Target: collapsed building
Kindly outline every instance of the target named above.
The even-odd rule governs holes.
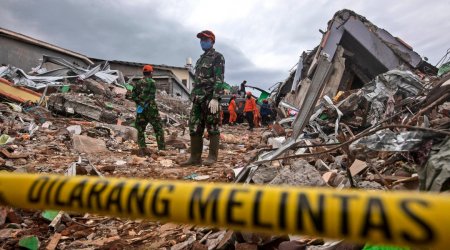
[[[450,74],[441,72],[437,77],[438,69],[426,61],[405,42],[373,24],[363,17],[350,10],[341,10],[336,13],[328,23],[328,29],[324,33],[319,45],[311,51],[303,52],[296,68],[271,94],[271,99],[278,107],[278,121],[270,132],[263,134],[263,139],[274,149],[263,151],[237,175],[236,182],[280,184],[285,183],[300,185],[369,188],[374,186],[359,185],[376,179],[382,188],[393,189],[392,183],[402,178],[397,176],[391,179],[390,175],[397,175],[399,165],[404,166],[412,172],[405,177],[415,179],[421,190],[445,191],[449,189],[447,183],[450,177],[442,167],[450,160],[446,148],[449,133],[445,129],[450,127],[450,119],[448,115]],[[429,149],[423,152],[418,149],[428,143],[442,149],[440,152]],[[320,176],[312,183],[305,180],[304,176]],[[285,110],[296,110],[295,116]],[[276,168],[284,165],[280,174]],[[321,175],[327,176],[327,181],[323,182]],[[440,163],[436,162],[436,158],[440,158]],[[332,181],[336,175],[340,177]]]
[[[324,85],[321,96],[327,95],[333,98],[340,90],[344,91],[361,88],[368,83],[378,75],[399,67],[422,74],[437,74],[437,69],[426,61],[409,46],[406,42],[373,24],[364,17],[349,10],[343,10],[336,13],[328,23],[328,28],[318,46],[311,51],[303,52],[296,68],[278,88],[276,98],[278,104],[282,100],[300,109],[305,96],[306,92],[313,79],[320,77],[314,84]]]
[[[450,74],[448,52],[441,61],[439,70],[420,56],[405,42],[373,24],[363,17],[350,10],[341,10],[336,13],[328,23],[328,29],[323,34],[320,44],[311,51],[303,52],[295,70],[272,92],[270,100],[277,106],[278,120],[271,129],[262,133],[262,141],[270,147],[260,150],[251,163],[240,169],[234,182],[273,185],[328,187],[336,188],[336,193],[345,188],[439,192],[448,192],[450,188],[450,134],[448,130],[450,126]],[[293,236],[291,240],[278,245],[279,249],[310,249],[310,238]],[[339,240],[331,240],[316,249],[341,249],[346,244]],[[258,245],[270,244],[270,240],[262,235],[252,234],[253,242],[266,242]],[[362,246],[353,245],[350,249],[361,249]],[[272,235],[272,240],[281,238]]]

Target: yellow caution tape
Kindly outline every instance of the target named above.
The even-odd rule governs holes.
[[[339,191],[325,188],[301,188],[280,186],[237,185],[221,183],[208,183],[84,177],[80,176],[70,177],[51,175],[40,175],[0,173],[0,203],[15,207],[35,209],[54,209],[70,211],[95,213],[113,216],[136,218],[147,218],[157,220],[229,228],[237,230],[278,234],[283,233],[321,236],[339,239],[346,239],[356,242],[365,242],[420,246],[426,246],[430,248],[448,248],[450,244],[450,215],[450,196],[446,194],[436,194],[412,192],[391,192],[348,190]]]

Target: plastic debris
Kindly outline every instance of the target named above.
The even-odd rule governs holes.
[[[19,240],[19,246],[30,250],[38,250],[40,245],[39,239],[35,236],[25,236]]]

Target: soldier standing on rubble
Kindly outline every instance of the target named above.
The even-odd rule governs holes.
[[[202,163],[201,156],[203,145],[203,133],[206,126],[208,132],[210,141],[208,158],[203,163],[205,165],[211,165],[217,161],[218,156],[220,132],[219,127],[220,116],[219,111],[219,92],[224,80],[224,69],[225,61],[223,56],[213,48],[215,41],[215,35],[209,29],[196,34],[200,41],[201,47],[205,52],[201,56],[196,63],[195,70],[194,88],[191,93],[191,99],[193,103],[189,120],[189,127],[191,143],[190,159],[180,164],[183,166],[194,165],[198,165]]]
[[[135,124],[138,134],[139,155],[143,156],[146,154],[145,131],[147,124],[150,123],[154,130],[157,143],[159,150],[165,150],[164,132],[162,126],[161,118],[160,118],[157,105],[155,100],[156,94],[156,86],[155,82],[152,78],[153,68],[150,64],[143,67],[143,78],[137,82],[132,91],[132,100],[136,103],[137,107],[136,111],[137,111]]]

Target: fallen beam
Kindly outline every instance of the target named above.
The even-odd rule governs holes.
[[[39,103],[41,100],[42,96],[41,94],[23,87],[17,86],[16,86],[7,80],[3,78],[0,78],[0,95],[12,100],[15,101],[22,103],[28,102],[30,101],[34,103]]]

